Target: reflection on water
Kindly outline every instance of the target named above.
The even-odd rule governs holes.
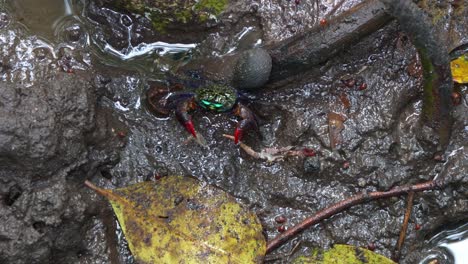
[[[160,55],[164,55],[170,53],[175,53],[184,52],[196,47],[196,44],[182,44],[178,43],[172,44],[158,41],[153,43],[145,44],[147,43],[141,43],[136,46],[132,46],[131,42],[131,38],[129,36],[128,43],[128,47],[123,50],[119,50],[113,47],[109,43],[105,43],[103,50],[113,55],[118,57],[123,60],[128,60],[133,58],[150,54],[156,52]]]
[[[122,66],[122,61],[132,60],[127,64],[134,64],[143,69],[147,70],[157,64],[158,70],[171,67],[172,55],[182,54],[194,48],[196,44],[174,44],[161,42],[147,43],[139,43],[132,39],[131,31],[134,26],[132,19],[128,15],[122,14],[110,10],[109,19],[119,18],[117,23],[109,23],[116,28],[123,27],[123,31],[126,36],[124,47],[120,48],[111,45],[106,35],[103,26],[87,16],[84,5],[90,3],[85,1],[63,0],[17,0],[1,2],[0,8],[11,14],[12,23],[0,30],[0,43],[6,59],[2,62],[9,67],[0,74],[0,79],[15,82],[20,82],[27,86],[32,86],[39,76],[48,75],[52,71],[61,70],[67,72],[73,72],[77,70],[88,70],[96,57],[102,64]],[[26,36],[21,36],[23,31],[18,26],[26,28],[29,32]],[[168,59],[161,59],[154,63],[155,59],[161,58],[166,55]],[[8,13],[0,13],[4,17]]]
[[[69,0],[64,0],[60,1],[56,0],[16,0],[11,2],[12,7],[18,19],[22,23],[32,32],[50,41],[54,39],[57,25],[66,17],[72,15],[72,9]]]
[[[15,0],[10,3],[12,10],[22,24],[31,32],[39,37],[56,44],[73,40],[73,31],[77,31],[76,28],[83,29],[83,18],[79,16],[81,12],[75,10],[79,10],[78,1],[66,0]],[[196,44],[174,44],[162,42],[146,43],[139,43],[135,45],[131,32],[133,26],[132,19],[127,15],[108,10],[115,16],[120,16],[121,24],[126,28],[127,42],[126,48],[120,49],[113,46],[105,39],[110,36],[103,36],[99,23],[95,23],[96,27],[90,25],[87,29],[93,31],[91,37],[96,45],[105,53],[123,60],[127,60],[154,53],[161,55],[169,53],[177,53],[187,51],[196,47]],[[90,41],[87,37],[83,44],[88,45]],[[96,22],[84,17],[84,19],[91,23]],[[88,31],[85,36],[88,37]],[[114,25],[117,27],[121,25]]]
[[[429,249],[427,253],[425,258],[419,264],[444,264],[448,263],[459,264],[463,264],[468,263],[468,223],[467,223],[455,229],[447,230],[441,232],[430,239],[425,247]]]
[[[17,0],[10,3],[11,7],[18,21],[22,24],[33,34],[53,44],[62,44],[68,42],[73,42],[81,46],[85,46],[89,45],[88,35],[82,31],[82,23],[80,17],[73,10],[71,0],[64,0],[60,1],[54,0]]]
[[[153,54],[160,56],[175,54],[182,54],[189,51],[197,46],[194,42],[189,44],[173,43],[168,43],[159,41],[147,43],[139,39],[138,27],[135,23],[134,17],[101,6],[101,15],[106,14],[98,19],[106,19],[107,25],[101,21],[97,21],[85,12],[86,19],[89,24],[94,26],[89,27],[93,42],[104,54],[109,55],[124,61],[146,57]]]
[[[87,70],[91,63],[90,55],[84,48],[89,46],[89,36],[84,30],[79,17],[74,15],[70,0],[17,0],[0,2],[0,11],[7,11],[0,13],[3,23],[0,29],[0,50],[3,56],[1,63],[2,67],[0,74],[0,80],[21,83],[27,87],[32,86],[38,79],[57,71],[72,72],[76,70]],[[30,32],[24,33],[24,27]]]

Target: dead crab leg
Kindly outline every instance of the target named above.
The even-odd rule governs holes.
[[[298,156],[299,157],[306,157],[315,156],[316,154],[314,150],[306,147],[297,149],[296,147],[290,146],[278,148],[269,148],[263,149],[259,152],[257,152],[247,145],[241,142],[240,141],[239,145],[248,155],[254,158],[264,160],[268,162],[273,162],[277,161],[282,160],[286,157]],[[235,137],[234,136],[223,134],[223,136],[234,141]]]

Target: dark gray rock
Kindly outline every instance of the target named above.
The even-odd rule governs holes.
[[[65,74],[60,74],[49,80],[45,80],[31,87],[25,87],[21,84],[3,83],[0,98],[0,168],[18,169],[39,174],[49,175],[66,166],[79,165],[86,154],[86,150],[84,145],[86,134],[94,128],[95,99],[89,82],[75,75]]]
[[[313,157],[308,157],[304,159],[304,172],[309,174],[310,173],[319,173],[321,168],[320,159],[316,156],[311,156]]]
[[[95,172],[105,165],[114,164],[118,158],[117,154],[109,149],[118,147],[121,140],[110,136],[109,115],[102,110],[96,111],[96,103],[95,88],[90,81],[77,74],[67,74],[61,73],[40,81],[30,87],[20,84],[1,82],[0,107],[0,224],[0,263],[65,263],[78,262],[79,253],[86,250],[84,243],[85,234],[81,229],[93,213],[93,204],[89,202],[89,191],[85,190],[81,184],[86,176]],[[100,121],[97,127],[96,119]]]

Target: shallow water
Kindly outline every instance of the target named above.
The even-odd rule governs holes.
[[[431,238],[425,243],[425,253],[426,257],[420,261],[420,264],[429,264],[434,262],[431,262],[435,260],[440,261],[437,263],[460,264],[468,262],[468,224],[464,224],[458,227],[447,229],[442,231]]]
[[[69,16],[73,15],[71,4],[71,0],[16,0],[11,2],[11,6],[15,15],[17,16],[18,21],[25,25],[25,27],[35,34],[52,42],[57,41],[57,34],[60,29],[63,22]]]

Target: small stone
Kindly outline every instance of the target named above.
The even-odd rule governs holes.
[[[234,76],[233,81],[235,87],[239,89],[245,89],[249,90],[258,88],[265,84],[269,79],[272,66],[272,60],[269,54],[266,50],[259,48],[256,48],[243,52],[239,59],[235,68]]]
[[[315,173],[320,171],[321,167],[320,159],[316,156],[309,156],[304,159],[304,171],[307,173]]]
[[[364,178],[359,178],[357,183],[360,188],[361,186],[361,188],[366,186],[367,182]]]
[[[33,50],[34,54],[37,59],[42,60],[46,58],[49,53],[49,50],[45,48],[41,47],[39,48],[37,48]]]
[[[160,146],[156,146],[155,149],[156,153],[162,153],[163,152],[163,148]]]
[[[4,198],[4,202],[7,206],[11,206],[21,195],[23,191],[19,185],[14,185],[10,187],[8,193]]]
[[[5,13],[1,12],[3,13],[0,13],[0,29],[5,27],[9,24],[10,20],[9,16]]]
[[[83,33],[81,28],[80,25],[75,24],[70,26],[65,29],[67,35],[66,35],[68,40],[72,42],[77,42],[79,39],[80,41],[81,36]]]

